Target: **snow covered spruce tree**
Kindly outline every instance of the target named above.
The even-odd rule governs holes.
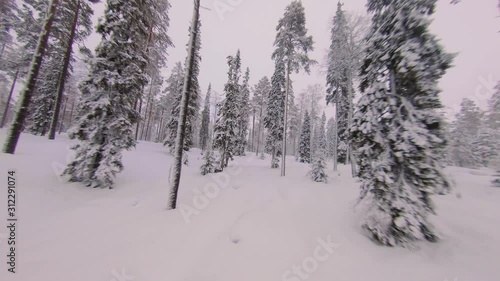
[[[286,149],[287,141],[288,102],[290,89],[290,75],[294,70],[297,74],[303,68],[309,75],[310,71],[310,67],[316,63],[308,57],[308,53],[314,50],[314,42],[312,36],[307,35],[305,11],[301,1],[294,0],[287,6],[283,17],[280,19],[276,28],[277,32],[274,44],[276,48],[272,56],[276,66],[283,64],[284,70],[286,74],[286,82],[284,86],[285,98],[283,105],[284,109],[282,119],[282,134],[281,138],[282,142],[282,148],[280,153],[282,157],[281,176],[285,176]],[[273,158],[274,167],[277,160]]]
[[[248,67],[243,78],[243,83],[241,87],[239,99],[239,110],[238,139],[235,154],[237,156],[244,156],[246,147],[248,143],[247,136],[248,136],[250,112],[250,85],[249,87],[250,71]]]
[[[18,107],[12,124],[7,134],[3,150],[4,153],[14,154],[21,133],[24,127],[32,97],[36,84],[47,46],[50,33],[52,29],[52,25],[55,17],[56,11],[60,2],[59,0],[50,0],[42,30],[39,34],[35,50],[32,56],[32,60],[30,66],[24,89],[21,92],[18,103]]]
[[[319,125],[317,129],[318,134],[317,148],[315,152],[312,163],[311,168],[309,175],[312,180],[316,182],[322,182],[326,183],[328,179],[328,176],[325,171],[326,165],[325,157],[327,150],[327,142],[325,133],[326,121],[326,116],[324,112],[321,119],[320,127]]]
[[[65,83],[71,75],[73,71],[72,66],[75,61],[74,55],[72,51],[73,44],[81,42],[91,34],[92,30],[92,19],[93,11],[87,1],[62,1],[55,17],[48,43],[44,61],[41,66],[39,81],[33,95],[33,101],[30,107],[30,114],[28,118],[27,130],[36,135],[40,135],[44,136],[48,133],[50,139],[54,139],[59,115],[61,107]],[[40,9],[44,7],[46,3],[41,2],[34,6]],[[44,15],[44,10],[39,12]]]
[[[53,34],[64,42],[62,48],[64,51],[62,62],[63,63],[58,81],[57,89],[55,93],[54,103],[54,107],[50,121],[48,137],[51,140],[55,139],[55,134],[59,120],[59,116],[62,105],[63,95],[68,77],[73,71],[71,63],[74,61],[73,50],[73,44],[81,42],[92,33],[92,22],[93,10],[86,1],[79,0],[75,1],[64,1],[61,5],[60,13],[59,13],[61,20],[56,20],[56,26],[59,26],[59,21],[63,27],[59,29],[59,27]],[[99,2],[99,0],[90,0],[89,2],[95,3]]]
[[[450,66],[453,56],[445,52],[438,42],[437,38],[428,31],[437,0],[368,0],[368,11],[373,14],[372,29],[368,38],[368,50],[362,69],[361,98],[354,118],[353,139],[359,155],[358,163],[360,168],[361,189],[360,200],[367,208],[363,227],[370,235],[373,240],[384,245],[410,247],[414,242],[423,240],[437,241],[439,237],[427,218],[435,212],[431,197],[435,191],[449,186],[441,168],[439,151],[446,143],[442,117],[437,110],[442,107],[439,97],[438,81]]]
[[[363,25],[362,21],[350,23],[345,13],[342,9],[342,5],[339,1],[337,8],[336,14],[333,20],[333,24],[331,32],[331,43],[328,55],[327,64],[327,93],[326,100],[328,104],[335,104],[335,117],[337,132],[337,137],[341,140],[334,149],[336,150],[334,154],[339,155],[346,163],[351,162],[351,167],[352,175],[356,176],[356,169],[354,156],[351,142],[349,138],[349,130],[352,126],[352,117],[354,109],[353,104],[354,95],[353,82],[357,75],[364,47],[360,40],[360,35],[363,29]],[[341,149],[338,147],[345,147],[346,149]],[[338,159],[333,160],[338,162]]]
[[[263,77],[254,87],[252,102],[254,108],[257,121],[258,124],[256,129],[254,127],[254,131],[257,130],[254,135],[254,138],[256,138],[255,143],[256,149],[256,156],[258,156],[261,147],[261,143],[264,138],[263,133],[264,118],[267,114],[267,105],[268,97],[271,91],[271,83],[268,77]]]
[[[268,130],[267,135],[265,148],[266,152],[271,154],[271,168],[275,169],[279,167],[279,157],[282,152],[282,145],[280,144],[283,139],[283,119],[285,107],[285,92],[284,90],[286,82],[285,73],[285,66],[282,60],[277,60],[275,63],[275,70],[271,80],[271,91],[268,96],[266,117],[264,119],[264,127]]]
[[[2,62],[2,59],[9,49],[14,46],[15,43],[14,38],[11,33],[11,31],[16,29],[16,27],[19,23],[18,12],[17,14],[18,8],[17,4],[15,0],[2,0],[0,3],[0,62],[0,66],[5,64],[5,62]]]
[[[202,175],[206,175],[212,173],[214,173],[216,169],[216,162],[215,157],[213,152],[210,148],[206,150],[204,155],[203,160],[204,161],[201,167],[200,166],[200,171]]]
[[[456,120],[452,123],[451,134],[451,146],[449,152],[450,161],[453,165],[461,167],[476,168],[480,166],[480,159],[477,159],[474,154],[474,142],[477,138],[481,122],[482,113],[480,109],[472,100],[466,98],[462,100],[460,112],[456,116]]]
[[[166,123],[164,130],[167,135],[163,141],[163,145],[170,147],[174,146],[176,131],[174,127],[170,127],[172,118],[179,118],[174,114],[179,112],[173,109],[180,104],[178,100],[181,95],[183,88],[185,75],[184,68],[181,62],[177,62],[171,71],[170,75],[166,81],[166,87],[162,92],[166,95],[162,100],[163,105],[167,113],[166,116],[167,118],[165,123]]]
[[[122,150],[134,147],[133,126],[139,117],[133,106],[134,101],[141,93],[142,87],[148,82],[144,71],[148,60],[145,48],[147,43],[148,33],[147,19],[141,5],[134,1],[118,0],[120,1],[108,1],[103,22],[98,25],[97,30],[102,35],[102,40],[96,49],[96,58],[92,64],[88,78],[81,85],[82,101],[78,108],[78,119],[70,134],[70,138],[77,138],[80,142],[72,148],[76,153],[74,159],[69,164],[64,172],[71,182],[81,182],[88,186],[95,188],[112,188],[115,175],[123,170],[122,157]]]
[[[189,102],[187,110],[187,115],[186,128],[183,147],[185,151],[189,151],[193,145],[194,133],[194,126],[198,115],[199,107],[200,86],[198,79],[200,71],[201,55],[201,34],[196,35],[196,41],[194,45],[195,54],[193,60],[193,74],[190,78],[191,80],[191,86]],[[178,124],[180,109],[180,105],[182,97],[182,91],[184,83],[184,76],[178,81],[182,83],[179,87],[180,91],[171,93],[176,95],[173,98],[173,104],[171,108],[171,112],[170,119],[167,125],[168,133],[167,138],[164,142],[164,145],[168,146],[170,152],[173,152],[175,148],[175,143],[177,135]],[[198,19],[197,30],[201,31],[201,21]],[[187,65],[187,58],[185,63]]]
[[[155,120],[159,118],[163,126],[164,121],[160,118],[165,114],[165,108],[163,103],[157,101],[163,97],[158,97],[161,92],[161,88],[164,81],[161,73],[167,66],[167,58],[169,47],[174,46],[168,33],[170,23],[169,14],[170,4],[168,0],[144,0],[143,3],[149,27],[146,50],[147,50],[148,63],[145,71],[149,80],[147,87],[143,87],[142,93],[134,102],[134,108],[140,112],[140,119],[136,126],[135,139],[150,141],[154,136],[153,128],[156,124]],[[159,140],[158,135],[155,139]]]
[[[304,120],[302,124],[302,128],[301,132],[299,148],[299,161],[302,163],[311,163],[311,131],[310,118],[307,109],[304,116]]]
[[[330,159],[334,157],[334,151],[337,146],[337,141],[336,126],[334,118],[330,118],[327,123],[327,130],[326,134],[327,142],[327,150],[326,157]]]
[[[211,86],[210,84],[205,98],[204,108],[201,114],[202,116],[200,134],[199,140],[200,138],[200,146],[203,152],[207,149],[207,145],[209,145],[210,137],[209,126],[210,128],[210,108],[211,90]]]
[[[239,120],[240,116],[239,105],[239,96],[241,92],[241,88],[239,82],[241,75],[241,63],[240,52],[239,49],[235,57],[231,56],[227,58],[229,67],[228,76],[228,80],[224,88],[225,98],[220,104],[219,107],[218,118],[215,125],[215,136],[213,144],[213,147],[219,149],[221,157],[219,161],[220,166],[219,169],[222,170],[227,167],[230,159],[232,160],[237,148],[239,133]]]
[[[489,128],[485,124],[481,124],[481,126],[478,131],[477,135],[472,143],[473,151],[472,149],[472,154],[475,159],[480,166],[484,167],[488,167],[490,162],[494,159],[497,155],[498,148],[497,143],[498,140],[494,137],[495,133]]]
[[[487,120],[487,122],[488,126],[498,134],[497,137],[500,137],[500,82],[499,80],[494,89],[494,93],[488,101]]]
[[[500,170],[500,108],[500,80],[494,89],[493,95],[491,97],[488,101],[488,108],[486,114],[486,125],[484,130],[492,137],[492,141],[488,144],[485,144],[489,147],[494,147],[494,152],[491,159],[495,159],[499,166],[496,168]]]

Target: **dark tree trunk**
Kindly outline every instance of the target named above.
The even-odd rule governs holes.
[[[29,107],[35,87],[36,83],[47,45],[50,33],[55,16],[56,10],[60,0],[52,0],[50,4],[48,13],[41,33],[35,50],[26,82],[26,85],[20,96],[19,107],[14,118],[14,120],[6,138],[6,142],[3,149],[4,153],[14,154],[21,133],[27,116]]]
[[[179,122],[177,131],[175,151],[174,155],[175,155],[174,167],[171,182],[169,204],[169,209],[176,209],[178,190],[180,185],[184,145],[187,116],[187,112],[192,84],[193,67],[195,59],[194,57],[195,53],[197,36],[198,36],[198,27],[200,3],[201,0],[194,0],[193,18],[191,24],[191,30],[187,66],[186,77],[185,75],[183,94],[181,100],[179,116]]]
[[[3,128],[7,120],[8,112],[10,108],[10,104],[17,80],[19,74],[19,70],[17,70],[14,76],[14,81],[13,79],[12,85],[10,90],[9,95],[7,99],[5,108],[3,113],[2,118],[0,122],[0,128]]]
[[[48,140],[54,140],[56,132],[57,125],[59,118],[60,111],[63,95],[65,84],[67,78],[69,65],[71,60],[72,48],[76,32],[77,25],[80,11],[80,1],[78,0],[76,9],[74,15],[71,32],[66,48],[61,75],[59,81],[55,103],[49,131]]]

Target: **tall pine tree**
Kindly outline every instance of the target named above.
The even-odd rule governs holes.
[[[249,87],[250,71],[248,67],[243,78],[243,83],[241,86],[241,91],[239,101],[239,127],[238,125],[239,135],[238,142],[236,150],[236,156],[245,156],[245,150],[247,146],[248,142],[247,136],[248,136],[250,117],[250,85]]]
[[[271,153],[271,168],[279,168],[279,157],[282,152],[282,147],[281,143],[283,139],[283,122],[285,106],[285,86],[286,82],[285,73],[285,66],[282,60],[277,60],[275,63],[275,70],[271,80],[271,92],[269,93],[266,116],[264,122],[265,127],[268,131],[266,142],[266,152]]]
[[[275,48],[272,57],[275,62],[276,68],[283,67],[286,75],[286,82],[284,86],[285,97],[283,105],[282,127],[284,131],[281,136],[282,144],[281,152],[282,156],[281,176],[285,176],[286,168],[285,169],[286,159],[287,131],[288,111],[288,102],[290,90],[290,76],[292,72],[298,73],[302,68],[308,73],[310,73],[310,67],[317,62],[309,58],[308,53],[314,50],[314,42],[312,36],[307,35],[305,11],[301,1],[294,0],[286,7],[284,15],[279,21],[276,28],[277,32],[274,44]],[[273,158],[273,163],[277,160]]]
[[[194,143],[194,126],[198,115],[199,107],[200,86],[198,79],[200,71],[201,55],[201,34],[199,34],[201,29],[201,20],[198,20],[197,28],[198,32],[194,47],[195,54],[193,59],[193,75],[190,77],[191,81],[191,85],[189,102],[187,110],[187,115],[186,128],[183,147],[185,151],[189,151]],[[178,128],[180,107],[182,96],[182,91],[184,83],[184,79],[180,79],[181,85],[178,85],[180,90],[173,98],[173,106],[172,104],[170,119],[167,125],[168,131],[167,139],[165,140],[164,144],[168,146],[170,153],[174,151]],[[187,65],[187,58],[185,63]]]

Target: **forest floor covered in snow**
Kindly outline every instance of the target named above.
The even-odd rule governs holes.
[[[54,142],[23,133],[16,155],[0,154],[0,169],[5,185],[7,169],[17,169],[17,253],[16,274],[7,272],[7,195],[5,187],[0,195],[0,249],[1,257],[0,280],[45,281],[224,281],[332,280],[347,281],[377,280],[384,281],[500,281],[498,260],[500,252],[500,188],[490,187],[492,171],[451,168],[447,170],[457,184],[452,195],[435,197],[438,215],[432,220],[443,235],[439,244],[423,243],[413,250],[377,246],[364,235],[360,228],[360,211],[355,208],[359,184],[350,177],[349,167],[342,166],[340,175],[329,171],[329,184],[312,183],[307,176],[308,166],[288,159],[287,177],[280,177],[280,171],[270,169],[270,159],[260,160],[251,153],[232,162],[226,173],[204,176],[199,175],[201,160],[200,150],[189,152],[189,166],[184,166],[177,210],[167,211],[169,169],[173,159],[160,144],[140,142],[136,149],[124,154],[125,171],[118,175],[114,190],[89,189],[79,184],[70,184],[57,177],[71,156],[69,148],[72,142],[62,135]],[[0,142],[3,143],[6,131],[0,129]]]

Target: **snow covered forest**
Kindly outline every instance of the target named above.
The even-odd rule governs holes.
[[[213,0],[0,0],[0,140],[3,144],[0,169],[8,188],[0,194],[0,217],[7,226],[0,226],[1,280],[112,280],[116,281],[153,280],[217,281],[232,280],[377,280],[392,281],[411,280],[500,281],[497,262],[500,251],[500,61],[498,24],[481,35],[495,43],[474,42],[463,48],[439,37],[444,32],[461,33],[442,14],[454,15],[456,23],[464,18],[456,10],[473,13],[474,1],[440,0],[364,0],[335,2],[288,0],[274,4],[246,1]],[[459,89],[462,81],[478,82],[472,72],[484,69],[492,70],[484,95]],[[493,12],[489,22],[498,23],[500,0],[485,0],[480,6]],[[456,52],[478,58],[475,68]],[[480,33],[473,20],[465,23],[474,32]],[[213,27],[215,22],[227,28],[225,34]],[[494,57],[480,56],[490,50]]]

